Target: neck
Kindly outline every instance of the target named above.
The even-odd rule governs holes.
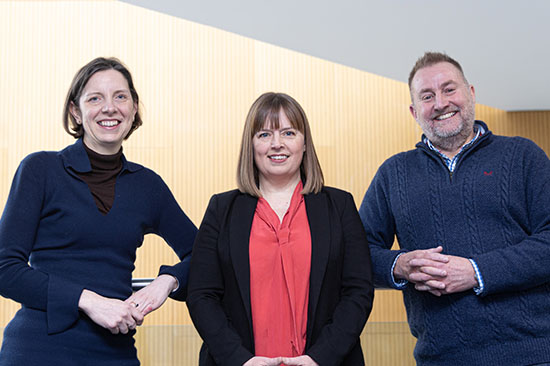
[[[260,191],[263,197],[269,204],[279,218],[281,223],[289,207],[295,189],[300,180],[300,176],[298,173],[297,177],[290,180],[280,181],[275,181],[272,179],[267,179],[260,177]]]
[[[86,135],[84,135],[83,140],[84,145],[90,150],[98,154],[103,155],[113,155],[119,152],[121,148],[122,144],[123,143],[104,144],[103,145],[95,144],[94,142],[89,140]]]
[[[291,196],[296,186],[300,180],[300,175],[299,173],[290,179],[278,179],[270,177],[270,178],[263,176],[259,176],[259,186],[261,194],[264,198],[285,195]]]

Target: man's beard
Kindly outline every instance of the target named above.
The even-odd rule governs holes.
[[[462,121],[455,129],[448,131],[443,129],[439,129],[435,126],[432,125],[431,128],[427,128],[423,131],[433,145],[438,148],[445,151],[455,151],[464,145],[472,134],[475,117],[474,107],[473,104],[466,107],[461,110],[462,114]]]

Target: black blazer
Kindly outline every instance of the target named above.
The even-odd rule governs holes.
[[[306,345],[305,353],[322,366],[337,365],[364,365],[359,336],[371,311],[374,294],[371,269],[370,254],[364,231],[351,194],[337,189],[325,187],[319,194],[305,195],[305,203],[311,233],[312,249]],[[188,286],[187,304],[193,323],[204,341],[200,354],[199,365],[215,365],[240,366],[254,356],[254,342],[250,298],[249,236],[258,198],[234,190],[213,196],[210,201],[194,244]]]

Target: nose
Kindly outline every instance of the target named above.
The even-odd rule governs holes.
[[[441,94],[437,94],[436,93],[434,106],[435,110],[443,110],[447,107],[449,103],[448,99],[445,95]]]
[[[274,132],[271,141],[271,147],[275,149],[277,149],[281,148],[282,144],[281,143],[280,135],[278,132]]]
[[[115,110],[113,102],[111,100],[107,99],[104,103],[102,107],[102,112],[107,114],[111,114],[114,113]]]

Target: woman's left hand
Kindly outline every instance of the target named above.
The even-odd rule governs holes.
[[[160,275],[148,285],[142,289],[138,291],[124,301],[131,304],[139,310],[144,316],[160,307],[166,300],[172,291],[177,288],[178,284],[177,280],[172,275]]]
[[[302,355],[304,356],[292,357],[282,357],[282,363],[288,366],[292,365],[305,366],[320,366],[310,357],[306,355]]]

